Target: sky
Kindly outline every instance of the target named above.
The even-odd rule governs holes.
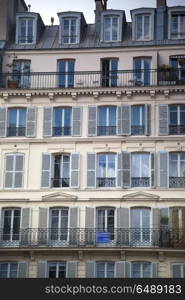
[[[94,18],[95,0],[25,0],[26,4],[31,4],[31,12],[39,12],[45,24],[47,25],[51,24],[50,19],[54,16],[54,24],[58,24],[58,17],[56,13],[64,11],[78,11],[83,12],[87,23],[94,23]],[[156,7],[156,0],[108,0],[108,9],[121,9],[126,11],[127,21],[130,21],[130,10],[140,7]],[[185,0],[167,0],[167,6],[185,5]]]

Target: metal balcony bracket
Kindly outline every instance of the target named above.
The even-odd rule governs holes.
[[[78,250],[78,257],[80,261],[83,261],[84,259],[84,252],[80,250],[79,252]]]
[[[29,253],[30,255],[30,259],[31,261],[35,261],[35,255],[34,251],[30,251]]]
[[[159,262],[164,262],[165,258],[165,256],[164,252],[159,252],[158,254]]]
[[[120,251],[120,260],[122,261],[126,261],[126,252],[124,251]]]

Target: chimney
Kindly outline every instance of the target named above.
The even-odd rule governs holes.
[[[167,18],[167,5],[166,0],[157,0],[156,17],[156,40],[162,41],[167,39],[167,24],[166,20]]]
[[[167,6],[166,0],[157,0],[157,5],[156,3],[157,8],[166,8]]]
[[[95,0],[96,9],[95,10],[95,20],[96,32],[99,33],[101,32],[101,13],[107,9],[107,1],[109,0]]]

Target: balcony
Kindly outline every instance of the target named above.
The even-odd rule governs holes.
[[[71,127],[53,127],[53,136],[71,136]]]
[[[150,178],[148,177],[132,177],[131,180],[131,186],[134,187],[150,187]]]
[[[172,188],[185,188],[185,177],[169,177],[169,187]]]
[[[106,75],[99,71],[79,71],[71,73],[48,72],[12,73],[2,73],[0,76],[0,89],[31,89],[35,90],[44,89],[62,89],[71,88],[69,89],[78,88],[82,89],[93,88],[111,88],[119,87],[126,88],[136,87],[163,86],[168,86],[185,85],[185,78],[179,75],[184,70],[180,69],[165,70],[161,71],[155,69],[147,70],[120,70],[113,73],[109,71]],[[60,85],[61,77],[67,80],[63,81],[68,82],[67,78],[72,78],[70,85]]]
[[[131,134],[134,135],[144,135],[145,133],[145,126],[137,125],[132,125],[131,128]]]
[[[107,136],[116,135],[116,126],[98,126],[97,128],[97,132],[98,136]]]
[[[69,187],[70,183],[70,178],[52,178],[51,181],[51,186],[52,188]]]
[[[15,127],[11,126],[13,127],[8,127],[7,130],[7,136],[10,137],[21,136],[25,136],[26,132],[26,127]]]
[[[185,125],[169,125],[169,134],[172,135],[184,135],[185,133]]]
[[[97,179],[97,187],[105,187],[109,188],[117,186],[116,185],[116,179],[115,177],[111,178],[107,178],[99,177]]]
[[[20,230],[16,233],[16,238],[12,238],[15,236],[8,233],[5,234],[1,228],[0,233],[0,248],[44,248],[42,247],[49,248],[71,247],[80,248],[98,247],[129,248],[154,248],[185,249],[185,230],[168,229],[168,228],[155,229],[147,228],[141,229],[137,228],[127,229],[111,229],[110,232],[102,232],[97,229],[83,229],[77,228],[69,229],[65,228],[45,229],[28,229]]]

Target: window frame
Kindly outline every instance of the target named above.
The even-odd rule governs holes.
[[[3,278],[18,278],[18,263],[16,262],[8,262],[0,261],[0,265],[5,264],[7,264],[7,277],[2,277]],[[16,264],[17,269],[16,272],[16,274],[17,272],[16,277],[11,277],[10,274],[11,264]],[[1,269],[0,271],[1,273]],[[1,278],[1,275],[0,277]]]
[[[136,14],[135,17],[135,33],[136,41],[148,41],[152,40],[152,29],[151,31],[152,23],[152,17],[151,13],[147,13],[143,14]],[[138,35],[138,29],[137,24],[138,26],[137,19],[140,15],[142,18],[142,31],[141,38],[138,39],[137,37]],[[149,29],[148,27],[149,35],[148,33],[149,37],[147,38],[145,38],[145,17],[149,17]]]
[[[173,266],[178,265],[176,266],[180,266],[180,270],[181,276],[180,278],[185,278],[185,262],[173,262],[175,263],[171,263],[171,272],[172,278],[176,278],[173,276]],[[184,276],[182,276],[183,274],[184,272]]]
[[[103,18],[103,38],[104,42],[117,42],[121,39],[119,39],[120,33],[120,16],[115,14],[116,15],[105,15]],[[117,18],[117,27],[116,32],[117,30],[117,38],[115,41],[113,38],[113,18]],[[105,21],[106,19],[110,19],[110,26],[109,30],[110,31],[106,30],[105,25]],[[105,37],[106,33],[106,32],[109,32],[110,38],[108,41]]]
[[[131,264],[131,277],[134,278],[152,278],[152,262],[145,261],[147,262],[141,261],[132,261]],[[134,277],[133,274],[134,273],[133,270],[133,265],[137,263],[138,264],[140,264],[140,275],[142,276],[138,277]],[[143,270],[144,272],[143,267],[144,264],[149,264],[150,266],[150,277],[144,277],[143,275]]]
[[[8,240],[4,240],[2,237],[3,243],[6,243],[6,241],[10,242],[8,241],[15,242],[13,243],[19,242],[20,238],[20,232],[19,232],[21,228],[22,215],[22,211],[21,208],[17,207],[19,208],[3,208],[2,211],[3,225],[2,230],[3,228],[2,236],[4,236],[5,217],[5,211],[11,211],[11,215],[10,217],[11,221],[10,228],[10,234],[9,232],[10,238]],[[14,221],[16,216],[15,215],[15,210],[18,210],[20,214],[19,219],[19,226],[18,233],[14,233],[13,228],[14,230]],[[13,239],[13,235],[15,234],[19,236],[19,238],[17,239]]]
[[[62,13],[58,13],[59,19],[59,24],[60,22],[59,29],[59,44],[62,45],[68,46],[69,45],[76,45],[80,43],[81,35],[81,25],[83,18],[83,17],[82,13],[74,12],[66,12]],[[63,40],[63,19],[76,19],[76,42],[74,43],[64,43]]]
[[[182,177],[181,174],[181,162],[185,162],[185,160],[183,160],[181,159],[181,155],[184,154],[185,156],[185,153],[183,152],[170,152],[169,155],[169,177]],[[177,160],[175,160],[175,161],[177,165],[177,169],[176,167],[177,171],[177,175],[179,176],[173,176],[175,175],[171,176],[170,174],[171,174],[170,170],[170,166],[171,158],[170,160],[171,155],[172,155],[175,154],[177,155]]]
[[[115,159],[114,163],[115,163],[114,175],[115,175],[114,177],[117,183],[117,154],[113,152],[109,152],[111,153],[97,153],[97,175],[98,175],[100,165],[99,164],[100,160],[99,159],[100,155],[105,155],[106,159],[105,158],[106,164],[106,166],[104,170],[105,170],[106,177],[102,177],[100,176],[100,178],[111,178],[113,177],[109,177],[107,176],[109,168],[108,167],[109,162],[108,159],[108,155],[114,155]],[[99,179],[99,176],[97,176],[98,177]],[[116,187],[116,182],[115,185]]]
[[[62,43],[66,45],[75,44],[77,44],[78,34],[77,26],[78,24],[78,18],[73,16],[74,17],[70,16],[72,17],[63,17],[62,20],[62,26],[63,30],[61,31],[64,31],[64,22],[67,20],[69,23],[68,30],[68,34],[69,35],[65,36],[62,34],[61,40],[62,38]],[[75,19],[75,36],[72,35],[72,21],[74,21]],[[68,39],[68,42],[64,42],[65,37],[66,38]],[[75,39],[75,40],[73,43],[72,40],[74,37]]]
[[[16,126],[12,127],[12,128],[16,128],[16,129],[21,127],[25,127],[25,134],[23,135],[13,135],[9,136],[8,133],[8,129],[7,132],[7,137],[26,137],[26,133],[27,119],[27,107],[8,107],[7,110],[7,126],[6,124],[7,129],[10,128],[11,128],[10,118],[10,111],[14,109],[15,111],[16,109]],[[25,110],[25,122],[24,126],[20,126],[20,110]]]
[[[52,239],[52,233],[51,231],[50,240],[49,238],[51,244],[59,243],[63,243],[65,244],[69,242],[69,232],[70,216],[70,208],[68,207],[51,207],[49,211],[49,225],[52,231],[53,228],[54,230],[55,228],[57,232],[58,233],[54,233],[57,234],[58,238],[56,239]],[[67,227],[65,228],[66,230],[66,239],[61,239],[61,235],[60,231],[61,227],[61,222],[62,218],[61,213],[62,210],[67,211]],[[52,226],[52,212],[55,211],[56,209],[59,213],[58,214],[58,223],[56,228],[54,226],[54,228]]]
[[[60,178],[57,179],[61,179],[60,180],[67,177],[62,177],[61,174],[63,174],[63,163],[66,163],[63,160],[64,155],[69,157],[69,186],[67,187],[60,186],[58,187],[54,187],[54,186],[51,188],[70,188],[71,174],[71,163],[72,165],[71,153],[54,153],[53,155],[52,153],[52,157],[51,170],[52,170],[51,175],[51,179],[56,180],[57,178],[55,178],[55,160],[56,156],[60,156]]]
[[[47,264],[47,278],[51,278],[49,276],[50,270],[50,266],[53,264],[55,264],[56,269],[55,271],[55,275],[56,275],[55,279],[66,278],[67,276],[66,277],[67,271],[67,266],[66,261],[48,261]],[[63,277],[59,277],[59,270],[60,264],[64,264],[63,265],[65,268],[65,276]]]
[[[125,22],[125,16],[123,11],[117,10],[109,10],[107,11],[103,11],[101,14],[101,36],[100,41],[103,43],[112,43],[121,42],[122,40],[123,29],[123,25]],[[112,40],[112,25],[111,27],[110,32],[111,30],[111,39],[109,40],[105,40],[104,21],[105,18],[107,18],[109,17],[111,18],[118,17],[118,25],[117,36],[117,40]],[[112,24],[112,20],[111,23]]]
[[[111,261],[107,262],[108,261],[97,261],[96,263],[96,278],[101,278],[103,277],[99,277],[97,276],[98,274],[98,267],[100,264],[104,264],[104,276],[103,278],[115,278],[115,262]],[[108,268],[108,264],[113,264],[113,277],[108,277],[107,274]]]
[[[34,13],[20,13],[16,15],[16,44],[21,45],[34,45],[36,43],[37,35],[37,30],[38,14]],[[25,42],[20,42],[19,40],[20,36],[19,38],[20,19],[24,19],[28,21],[30,19],[34,20],[33,21],[33,27],[32,31],[33,37],[32,36],[33,41],[31,43]],[[28,26],[26,26],[26,33],[28,30]],[[28,24],[27,21],[26,24]]]
[[[132,40],[138,42],[138,43],[143,41],[144,42],[150,41],[154,40],[154,24],[155,12],[155,8],[141,8],[137,9],[131,10],[132,24]],[[137,40],[136,26],[136,16],[138,15],[150,15],[150,26],[149,39],[139,40]]]
[[[15,152],[11,153],[5,153],[4,162],[4,177],[3,188],[7,190],[11,190],[12,189],[16,190],[20,189],[24,189],[25,175],[25,154],[20,152],[15,153]],[[22,171],[15,171],[16,161],[16,156],[22,156],[23,158],[23,166]],[[6,171],[6,160],[7,156],[13,156],[13,170],[9,171],[10,170]],[[12,186],[10,187],[5,187],[5,177],[7,172],[9,173],[13,173],[12,178]],[[20,187],[15,187],[15,177],[16,173],[22,173],[22,186]]]
[[[134,178],[133,173],[132,160],[132,156],[135,155],[140,155],[140,160],[139,165],[140,171],[139,169],[140,176],[142,172],[142,159],[141,155],[145,155],[147,154],[149,158],[149,164],[148,168],[149,174],[149,181],[150,183],[148,187],[141,187],[143,186],[135,187],[131,187],[134,188],[147,188],[151,187],[151,178],[152,180],[151,175],[151,170],[152,172],[151,162],[152,164],[151,156],[152,152],[132,152],[131,155],[131,163],[130,170],[131,184],[132,186],[132,178]],[[137,177],[140,178],[146,178],[144,177]]]
[[[175,8],[171,7],[168,8],[168,39],[171,40],[181,40],[185,39],[185,32],[184,34],[184,38],[179,37],[175,38],[173,38],[172,31],[172,18],[174,13],[178,16],[179,16],[178,14],[179,12],[180,16],[183,11],[185,16],[185,7],[183,6],[182,8],[178,7]]]

